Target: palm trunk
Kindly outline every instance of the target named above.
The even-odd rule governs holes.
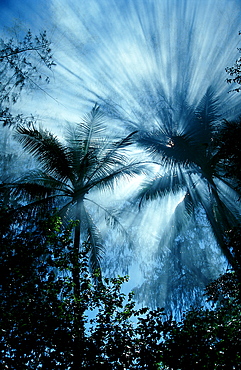
[[[210,183],[211,189],[211,193],[216,202],[218,213],[220,220],[215,220],[215,214],[213,218],[214,219],[216,224],[219,224],[219,228],[220,230],[219,235],[216,235],[217,239],[222,250],[228,261],[234,270],[236,270],[236,262],[230,250],[228,249],[227,244],[225,240],[225,232],[229,231],[234,225],[235,227],[236,222],[235,218],[224,204],[220,198],[215,184],[212,179]]]
[[[203,203],[201,199],[201,203],[204,209],[211,226],[212,230],[219,245],[223,253],[234,270],[236,270],[236,262],[230,250],[227,246],[225,239],[225,232],[229,230],[234,226],[235,226],[236,222],[235,218],[222,201],[219,196],[217,188],[212,176],[202,167],[202,175],[206,180],[208,184],[210,191],[211,195],[215,201],[217,209],[217,215],[215,215],[215,210],[211,207],[207,207],[204,202]],[[216,216],[220,217],[218,220]]]
[[[84,322],[83,317],[84,309],[81,305],[80,300],[81,296],[80,279],[80,266],[79,259],[81,239],[81,209],[83,205],[82,201],[78,201],[76,211],[76,219],[78,222],[74,229],[74,239],[73,262],[72,275],[74,287],[73,288],[74,298],[74,302],[73,333],[73,361],[72,370],[78,370],[82,368],[82,364],[83,356],[82,350],[84,346]]]
[[[79,262],[80,242],[81,228],[81,224],[80,220],[78,220],[78,224],[75,226],[74,231],[74,241],[73,260],[73,264],[72,275],[74,286],[74,296],[75,300],[78,300],[80,297],[80,281],[79,277],[80,271],[79,266]]]

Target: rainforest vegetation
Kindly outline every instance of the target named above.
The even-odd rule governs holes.
[[[49,72],[56,67],[46,32],[35,36],[29,31],[21,41],[2,39],[0,54],[0,116],[2,135],[1,142],[0,227],[0,318],[1,334],[0,345],[1,357],[0,362],[3,369],[74,369],[239,369],[241,362],[241,318],[240,314],[241,296],[241,236],[240,213],[241,179],[240,167],[241,153],[240,147],[241,119],[226,121],[219,114],[217,93],[210,86],[197,106],[193,107],[185,101],[178,101],[178,109],[186,123],[181,131],[171,124],[165,108],[159,118],[163,124],[150,133],[146,127],[139,131],[132,122],[128,122],[126,136],[114,138],[109,133],[105,113],[97,103],[74,125],[69,125],[65,136],[60,138],[49,130],[40,127],[34,117],[26,117],[14,107],[25,90],[44,89],[45,83],[52,83]],[[134,293],[124,294],[121,287],[128,281],[128,276],[106,277],[102,270],[102,260],[105,254],[105,243],[90,212],[93,208],[104,213],[108,228],[119,227],[118,214],[98,203],[91,195],[97,192],[114,192],[118,183],[137,176],[145,177],[131,204],[141,207],[155,199],[183,192],[182,202],[175,212],[176,234],[191,220],[198,219],[198,210],[202,210],[228,266],[226,273],[208,284],[205,289],[206,307],[193,306],[178,319],[161,307],[136,307]],[[7,152],[5,138],[9,136],[27,154],[25,159]],[[234,69],[228,67],[227,71],[239,85],[240,63]],[[148,167],[154,163],[162,168],[162,174],[152,175]],[[146,154],[138,159],[130,154],[133,146]],[[26,169],[15,174],[16,163]],[[33,164],[29,167],[21,160]]]

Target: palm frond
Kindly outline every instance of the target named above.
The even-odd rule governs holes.
[[[198,141],[201,136],[201,130],[200,132],[200,136],[192,134],[191,132],[180,134],[174,134],[169,136],[161,134],[157,132],[153,133],[147,133],[143,136],[138,139],[138,142],[153,158],[158,160],[162,165],[167,166],[171,169],[182,166],[183,169],[190,168],[196,168],[196,166],[202,167],[206,162],[206,157],[208,145],[207,142]],[[198,126],[196,126],[196,130],[198,134]]]
[[[220,119],[220,106],[219,101],[215,94],[214,89],[210,86],[207,90],[206,92],[199,103],[195,111],[197,117],[204,126],[206,130],[211,131],[209,130],[213,129],[213,125],[216,121]]]
[[[100,204],[96,202],[92,199],[88,198],[85,197],[84,199],[95,205],[97,208],[103,211],[105,216],[105,220],[108,226],[109,226],[112,228],[114,228],[121,232],[121,234],[125,236],[127,241],[128,238],[129,240],[129,233],[120,221],[117,215],[117,210],[115,209],[108,209]]]
[[[163,246],[168,246],[172,247],[174,245],[176,238],[182,234],[189,227],[190,223],[194,218],[194,210],[197,208],[198,204],[194,204],[194,202],[192,198],[187,191],[181,202],[177,204],[170,219],[166,228],[160,238],[159,243],[159,247],[157,251],[157,257],[161,256],[163,252]]]
[[[192,196],[189,192],[187,192],[184,197],[181,203],[180,204],[182,203],[184,206],[185,211],[187,215],[192,216],[194,213],[195,209],[198,205],[198,203],[194,201],[193,197]]]
[[[22,215],[22,216],[35,217],[42,213],[43,212],[47,211],[48,212],[53,210],[57,205],[56,200],[56,196],[54,195],[48,195],[48,196],[36,200],[36,198],[25,198],[25,200],[29,202],[26,204],[20,203],[20,201],[14,209],[12,209],[12,213]],[[21,197],[21,201],[23,200]]]
[[[17,195],[20,194],[23,196],[28,196],[34,198],[34,197],[39,199],[48,196],[48,195],[61,194],[65,196],[72,196],[72,190],[70,186],[64,182],[59,180],[45,172],[41,170],[33,170],[28,172],[17,179],[12,183],[8,185],[11,187],[13,193]]]
[[[88,237],[87,241],[90,245],[90,258],[89,256],[90,262],[90,267],[92,272],[95,272],[96,270],[100,270],[100,262],[103,256],[104,251],[103,242],[101,236],[101,235],[92,218],[90,214],[85,210],[85,218],[87,222],[87,233]]]
[[[130,134],[125,137],[114,143],[114,148],[115,146],[116,150],[121,148],[125,148],[130,145],[131,145],[136,142],[135,137],[133,140],[133,138],[137,133],[138,132],[137,130],[130,133]]]
[[[176,207],[174,211],[170,222],[174,227],[175,232],[174,234],[174,238],[176,238],[188,224],[194,214],[194,210],[197,205],[196,203],[194,207],[194,203],[193,200],[189,193],[186,193],[183,199]]]
[[[98,154],[98,147],[88,151],[84,156],[77,161],[73,162],[73,167],[75,171],[76,177],[77,182],[81,182],[82,184],[86,184],[89,180],[91,177],[92,172],[94,172],[99,163]]]
[[[128,163],[128,159],[122,150],[128,146],[134,143],[133,138],[136,132],[136,131],[123,138],[118,141],[113,142],[107,139],[102,140],[99,144],[100,144],[95,153],[95,165],[89,167],[90,170],[88,174],[88,183],[96,179],[105,177],[115,169],[119,167],[122,167]]]
[[[95,105],[89,114],[86,115],[78,125],[75,130],[72,138],[78,146],[82,148],[84,155],[88,153],[97,138],[98,139],[102,135],[106,128],[105,123],[106,118],[104,114],[100,111],[100,107],[96,104]]]
[[[102,137],[106,128],[105,123],[105,115],[99,111],[100,107],[95,105],[91,112],[77,125],[73,126],[69,126],[66,137],[66,141],[68,146],[69,159],[73,171],[75,175],[75,180],[80,181],[81,179],[90,178],[91,174],[94,173],[107,149],[109,142]]]
[[[27,127],[19,125],[17,128],[14,136],[17,141],[21,143],[24,149],[35,157],[42,166],[43,169],[50,174],[53,174],[59,178],[63,180],[72,179],[72,172],[69,163],[68,156],[68,152],[58,139],[51,133],[46,130],[41,129],[37,130],[34,126],[30,127]]]
[[[215,201],[206,201],[206,202],[202,200],[202,206],[205,211],[207,218],[212,230],[215,237],[224,255],[232,266],[234,266],[233,256],[232,256],[231,252],[228,248],[225,241],[225,231],[228,231],[231,225],[230,224],[228,220],[231,214],[224,204],[223,205],[222,210],[218,207]],[[226,214],[224,214],[225,212],[225,208],[226,210]]]
[[[64,205],[62,205],[63,203],[63,201],[58,204],[58,213],[62,220],[64,224],[65,225],[66,225],[71,221],[76,220],[76,215],[75,204],[73,201],[72,197],[70,197],[70,200],[65,199]]]
[[[134,202],[139,202],[139,207],[141,207],[145,202],[150,200],[154,200],[160,197],[164,197],[166,195],[171,192],[174,194],[178,193],[185,185],[184,179],[177,173],[166,173],[162,175],[160,174],[155,177],[151,179],[147,179],[140,185],[140,189],[138,193],[135,197]]]
[[[28,213],[33,215],[38,213],[38,209],[50,209],[56,207],[60,204],[60,199],[70,197],[72,189],[66,184],[60,181],[40,170],[33,170],[25,174],[13,182],[8,184],[4,184],[4,188],[8,190],[8,195],[10,199],[13,199],[15,204],[14,211],[21,214]]]
[[[185,122],[182,122],[182,127],[176,131],[178,136],[184,135],[188,140],[192,146],[209,145],[214,132],[216,123],[220,118],[219,112],[220,110],[220,106],[218,98],[215,95],[213,88],[209,87],[196,108],[191,106],[186,103],[185,106]],[[172,130],[172,133],[175,137],[175,131]]]
[[[218,99],[216,98],[212,88],[210,87],[205,94],[196,109],[185,102],[183,102],[177,107],[178,119],[175,115],[175,110],[171,111],[169,119],[165,122],[160,122],[156,130],[152,132],[145,132],[141,134],[137,140],[139,144],[150,154],[155,158],[159,158],[159,161],[174,168],[178,164],[184,167],[200,166],[201,168],[205,166],[207,158],[210,154],[212,139],[217,121],[220,118],[218,113],[219,105]]]
[[[128,180],[138,175],[144,174],[146,171],[146,167],[145,163],[141,162],[131,161],[128,164],[123,166],[116,169],[114,169],[110,167],[106,167],[102,174],[99,178],[95,179],[91,182],[86,185],[86,186],[89,190],[93,188],[104,190],[112,190],[114,186],[117,182],[119,179]]]

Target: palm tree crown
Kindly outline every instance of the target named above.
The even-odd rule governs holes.
[[[165,196],[168,192],[177,193],[184,190],[184,196],[182,201],[176,208],[174,216],[180,225],[193,214],[194,209],[201,206],[204,210],[217,241],[231,264],[235,263],[229,250],[226,246],[225,239],[226,232],[240,221],[238,197],[232,184],[224,178],[220,158],[215,140],[216,135],[222,123],[218,114],[218,102],[212,90],[208,89],[198,106],[194,108],[183,101],[174,108],[160,113],[159,122],[153,132],[141,131],[138,141],[140,145],[146,149],[161,166],[161,172],[153,178],[144,181],[137,198],[142,203],[146,200]]]
[[[106,127],[104,116],[96,104],[91,112],[77,125],[68,129],[64,144],[55,136],[47,130],[38,129],[34,126],[28,127],[21,125],[17,127],[15,138],[22,144],[24,149],[34,156],[41,165],[40,169],[30,170],[11,185],[15,194],[20,194],[27,203],[27,207],[36,210],[39,206],[52,204],[57,201],[59,212],[62,217],[79,221],[79,225],[75,227],[75,248],[78,249],[82,238],[88,239],[91,245],[91,267],[98,267],[100,254],[102,246],[97,229],[86,206],[87,201],[91,202],[96,205],[89,195],[93,189],[111,189],[115,183],[120,178],[133,176],[140,173],[145,168],[141,164],[129,159],[126,152],[126,147],[132,143],[133,133],[122,139],[113,141],[104,136]],[[82,235],[81,239],[80,230]]]

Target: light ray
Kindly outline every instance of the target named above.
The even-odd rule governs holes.
[[[55,100],[51,100],[43,94],[38,94],[38,102],[32,100],[30,106],[24,105],[24,109],[41,117],[43,125],[47,125],[56,131],[65,126],[66,121],[75,122],[97,102],[112,121],[111,135],[130,129],[153,132],[161,127],[165,129],[175,128],[184,133],[190,125],[189,111],[184,109],[184,103],[194,111],[211,85],[220,102],[219,111],[222,118],[230,119],[240,114],[240,106],[241,94],[228,93],[231,88],[225,81],[227,77],[225,67],[232,66],[238,55],[241,3],[237,0],[92,0],[85,1],[71,0],[42,0],[33,5],[32,1],[16,1],[13,10],[14,14],[28,19],[29,26],[46,28],[50,33],[53,44],[53,54],[57,64],[53,77],[53,85],[47,88]],[[174,255],[167,243],[163,248],[163,235],[173,242],[175,218],[175,211],[184,212],[183,207],[184,196],[181,191],[174,196],[168,196],[162,200],[157,200],[138,213],[133,208],[124,222],[126,227],[130,229],[136,243],[132,256],[134,260],[131,270],[133,274],[137,264],[156,259],[155,271],[160,273],[159,264],[164,271],[172,271],[170,259],[164,263],[156,253],[161,250]],[[205,222],[200,232],[203,238],[199,245],[195,245],[195,237],[187,242],[184,234],[180,235],[178,241],[184,250],[183,255],[195,257],[192,249],[204,259],[209,256],[211,265],[215,265],[215,258],[211,256],[209,247],[211,231]],[[115,202],[125,204],[127,196],[135,192],[143,178],[137,178],[127,184],[122,184]],[[193,183],[197,183],[199,197],[208,198],[208,194],[204,192],[204,182],[192,175],[189,194],[194,198]],[[230,207],[235,203],[221,186],[223,197],[230,200]],[[166,140],[166,146],[172,148],[174,141]],[[185,231],[190,235],[195,232],[187,227]],[[201,270],[205,268],[197,263],[190,258]],[[162,281],[167,281],[170,275],[166,274]],[[182,259],[184,269],[189,265]],[[205,240],[203,229],[208,230]],[[10,19],[6,9],[3,14]],[[150,265],[145,271],[148,280],[148,273]],[[168,290],[164,283],[163,291]],[[154,172],[160,171],[158,165]],[[106,255],[110,259],[116,256]],[[188,226],[194,228],[195,223]]]

